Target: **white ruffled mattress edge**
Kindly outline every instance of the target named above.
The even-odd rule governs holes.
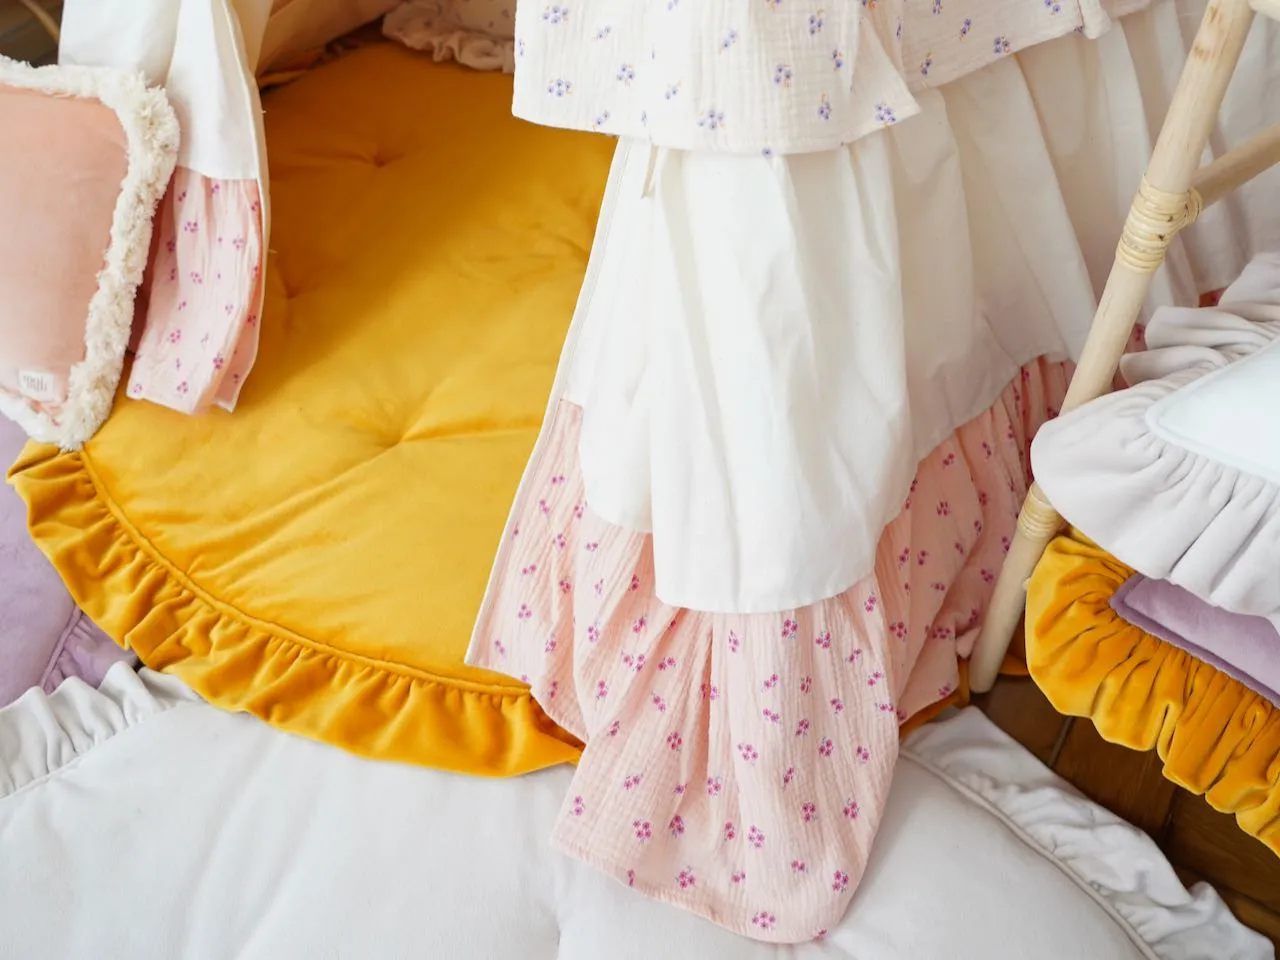
[[[1251,368],[1262,362],[1273,368],[1280,352],[1280,253],[1256,258],[1213,309],[1162,308],[1147,327],[1148,351],[1126,357],[1122,369],[1130,387],[1091,402],[1043,426],[1032,445],[1032,466],[1038,483],[1065,519],[1109,553],[1148,577],[1164,579],[1227,611],[1273,619],[1280,615],[1280,592],[1276,588],[1276,571],[1280,569],[1280,484],[1266,464],[1280,460],[1280,435],[1272,428],[1280,390]]]
[[[405,783],[414,782],[441,797],[441,818],[451,793],[482,790],[510,793],[520,816],[535,825],[552,813],[557,784],[554,771],[504,783],[461,778],[439,772],[373,764],[276,732],[246,717],[223,714],[200,701],[176,679],[121,664],[111,668],[99,691],[73,678],[51,695],[34,689],[0,713],[0,836],[29,822],[33,812],[45,826],[41,836],[13,846],[8,868],[39,875],[46,859],[96,842],[92,827],[81,827],[65,790],[90,795],[89,803],[111,805],[116,792],[110,784],[134,776],[163,776],[137,767],[150,756],[157,768],[168,763],[169,753],[121,746],[113,757],[109,746],[137,735],[187,749],[180,735],[184,726],[207,733],[189,749],[206,755],[199,763],[237,767],[235,741],[242,741],[238,749],[260,757],[260,766],[245,768],[242,776],[251,784],[281,778],[270,791],[288,790],[290,766],[303,754],[304,767],[327,767],[331,782],[353,782],[342,764],[357,764],[365,771],[381,770]],[[1160,960],[1249,960],[1275,957],[1272,945],[1239,923],[1207,884],[1185,891],[1167,860],[1148,836],[1077,793],[972,707],[920,730],[906,741],[903,764],[943,782],[969,803],[996,818],[1024,844],[1053,865],[1102,910],[1134,946],[1134,955]],[[726,944],[740,944],[745,956],[771,956],[775,948],[747,942],[665,907],[638,899],[618,885],[592,877],[585,889],[581,876],[566,884],[562,866],[528,849],[510,854],[523,862],[517,871],[533,881],[539,873],[564,902],[549,913],[536,897],[527,904],[530,917],[506,918],[511,937],[528,936],[521,926],[556,925],[554,956],[578,956],[569,946],[571,918],[595,915],[591,903],[601,897],[620,898],[625,911],[660,911],[643,921],[648,929],[670,918],[672,931],[654,931],[656,939],[670,938],[674,957],[693,947],[676,947],[685,924],[694,924],[702,955],[713,955],[721,936]],[[883,877],[895,871],[882,865],[872,872],[864,890],[841,926],[828,935],[827,943],[800,947],[797,956],[821,955],[857,955],[886,930],[902,931],[907,921],[885,906],[885,886],[898,890],[887,902],[896,905],[902,893]],[[280,836],[281,851],[259,850],[273,889],[282,891],[275,904],[260,904],[249,913],[255,916],[265,908],[285,914],[303,908],[289,905],[300,893],[294,870],[306,872],[307,845],[293,846],[287,836]],[[221,780],[228,822],[190,825],[221,853],[227,838],[239,834],[245,847],[259,843],[232,822],[236,814],[254,820],[262,816],[247,798],[241,811],[225,801],[237,797],[238,785]],[[187,856],[162,833],[157,842],[166,847],[161,865],[172,864],[176,882],[203,875],[204,864],[180,863]],[[204,921],[216,920],[217,908],[208,906],[210,916],[185,919],[170,931],[166,920],[148,934],[173,945],[172,937],[212,928]],[[1046,893],[1028,889],[1026,902],[998,904],[1011,914],[1024,913],[1020,925],[1041,924],[1035,901]],[[128,842],[142,846],[151,824],[132,821],[133,811],[119,810],[107,819],[127,825]],[[126,886],[134,868],[154,870],[156,850],[137,849],[135,866],[121,865],[120,876]],[[0,907],[0,920],[13,921],[33,908],[10,895]],[[502,880],[494,879],[494,890],[472,890],[467,896],[501,908]],[[420,869],[452,876],[448,853],[449,841],[439,838],[444,854]],[[958,839],[935,853],[940,858],[974,857]],[[908,794],[915,804],[923,794],[921,777],[901,768],[898,777],[916,784]],[[345,804],[341,815],[357,822],[376,812]],[[435,830],[432,805],[423,808],[424,824],[433,837],[456,829]],[[317,844],[324,824],[317,822],[298,827]],[[519,847],[529,824],[513,824],[511,842]],[[175,795],[174,802],[199,812],[200,800]],[[368,796],[369,785],[352,785],[351,797]],[[956,936],[978,936],[953,921]],[[892,938],[919,945],[913,932]],[[468,835],[461,838],[463,848],[482,841]],[[928,866],[913,862],[906,873],[918,873]],[[211,862],[206,882],[212,882],[218,865]],[[358,899],[380,896],[376,890],[365,890]],[[272,863],[284,864],[282,876],[270,870]],[[982,855],[998,856],[998,849],[982,848]],[[286,931],[301,920],[284,918]],[[509,907],[524,909],[519,895]],[[103,956],[114,955],[105,939]],[[891,950],[882,956],[912,956]],[[1061,904],[1062,887],[1051,895]],[[201,845],[195,842],[188,852],[194,855]],[[54,885],[67,883],[65,871]],[[37,891],[31,903],[45,901]],[[175,728],[162,735],[164,722]],[[39,792],[43,784],[52,788],[46,795]],[[7,885],[0,866],[0,887]],[[879,853],[892,859],[894,849]],[[339,938],[341,928],[327,933]]]

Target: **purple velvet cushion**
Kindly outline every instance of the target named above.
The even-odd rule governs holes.
[[[55,570],[27,535],[25,506],[10,486],[0,484],[0,707],[11,702],[31,687],[38,685],[51,692],[64,678],[75,675],[96,686],[110,664],[130,657],[86,618],[73,602]],[[13,462],[27,439],[21,429],[0,415],[0,463],[6,467]]]
[[[1135,574],[1112,597],[1111,606],[1124,620],[1202,660],[1280,706],[1280,633],[1268,619],[1225,611],[1210,604],[1184,589],[1166,581]]]

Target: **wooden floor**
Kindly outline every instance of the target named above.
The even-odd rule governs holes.
[[[1280,947],[1280,857],[1238,828],[1233,817],[1214,811],[1202,798],[1179,788],[1162,777],[1156,753],[1141,753],[1103,741],[1089,720],[1064,717],[1056,713],[1030,679],[1005,677],[988,693],[973,701],[998,725],[1059,774],[1090,797],[1146,831],[1159,844],[1187,884],[1202,880],[1212,884],[1241,921],[1264,934]]]

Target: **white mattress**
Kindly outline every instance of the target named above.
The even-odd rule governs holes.
[[[745,941],[698,918],[642,897],[551,851],[546,839],[570,777],[563,768],[516,780],[486,781],[356,758],[206,705],[171,678],[117,666],[98,692],[73,679],[51,696],[34,690],[0,714],[0,958],[161,960],[180,958],[567,958],[849,957],[861,960],[1080,960],[1272,958],[1272,945],[1236,922],[1211,890],[1202,886],[1189,895],[1147,836],[1076,794],[976,711],[966,711],[909,738],[867,876],[845,921],[822,942],[791,949]]]

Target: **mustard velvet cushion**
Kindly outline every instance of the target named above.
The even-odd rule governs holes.
[[[1280,711],[1263,697],[1208,664],[1126,622],[1110,605],[1111,597],[1134,572],[1077,532],[1053,540],[1029,582],[1026,624],[1027,658],[1031,676],[1061,713],[1089,718],[1105,739],[1138,750],[1157,749],[1166,778],[1204,797],[1218,810],[1234,814],[1241,827],[1280,855]]]
[[[273,196],[273,235],[260,358],[234,416],[218,412],[192,418],[123,397],[102,431],[78,454],[29,445],[10,476],[28,506],[31,531],[88,614],[151,667],[171,671],[219,707],[252,712],[277,727],[369,756],[486,775],[512,775],[577,758],[581,746],[542,715],[525,687],[462,661],[510,503],[536,436],[586,263],[613,148],[607,139],[537,127],[510,117],[511,78],[437,63],[391,44],[377,44],[336,61],[269,95],[265,102]]]

